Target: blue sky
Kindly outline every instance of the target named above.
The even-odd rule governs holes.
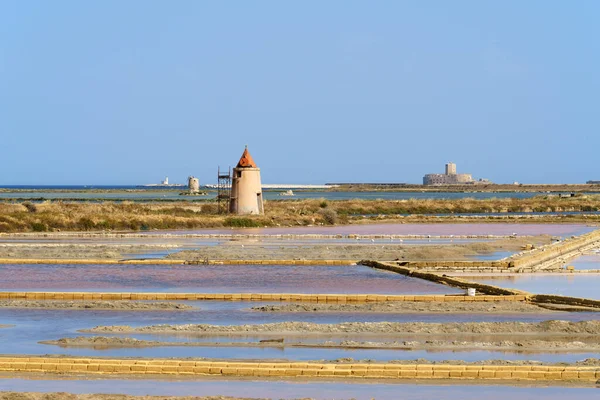
[[[156,182],[166,176],[181,183],[192,173],[204,183],[215,183],[217,166],[235,165],[247,143],[266,183],[320,183],[336,181],[420,182],[425,173],[442,172],[445,161],[455,161],[460,171],[498,182],[559,183],[600,179],[600,111],[600,30],[598,1],[479,1],[397,1],[131,1],[33,1],[0,1],[0,184],[134,184]]]

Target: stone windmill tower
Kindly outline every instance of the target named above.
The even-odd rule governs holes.
[[[260,173],[260,170],[250,155],[247,146],[246,147],[237,165],[233,170],[230,205],[230,212],[240,215],[255,214],[263,214],[264,212]]]

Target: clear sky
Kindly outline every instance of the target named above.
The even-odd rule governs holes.
[[[336,181],[420,182],[425,173],[442,172],[445,161],[457,162],[459,171],[498,182],[559,183],[600,179],[600,1],[505,0],[321,1],[171,1],[131,0],[63,1],[3,0],[0,9],[0,184],[136,184],[158,182],[167,174],[172,182],[184,182],[189,174],[197,175],[203,184],[216,182],[217,166],[235,165],[247,143],[266,183],[322,183]]]

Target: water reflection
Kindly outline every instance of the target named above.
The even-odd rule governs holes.
[[[321,380],[317,381],[231,380],[220,378],[158,380],[90,379],[69,379],[53,377],[54,381],[46,377],[29,379],[23,378],[12,379],[0,376],[0,384],[3,390],[12,391],[31,391],[33,387],[40,392],[100,393],[113,394],[145,395],[149,393],[160,396],[220,396],[275,398],[351,399],[397,400],[400,396],[404,400],[438,399],[453,400],[506,400],[527,400],[537,398],[548,400],[562,400],[566,398],[581,399],[597,399],[599,389],[587,387],[552,387],[485,385],[475,383],[463,384],[417,384],[401,381],[333,381]]]
[[[98,265],[38,264],[40,265],[0,265],[1,290],[15,290],[92,291],[96,290],[111,291],[142,291],[218,293],[330,293],[353,294],[367,293],[382,294],[440,294],[463,293],[461,290],[419,279],[363,266],[301,266],[229,265],[209,266],[199,265]]]

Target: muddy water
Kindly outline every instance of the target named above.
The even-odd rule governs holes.
[[[183,230],[165,231],[151,231],[152,234],[162,233],[181,234],[287,234],[339,234],[346,235],[350,234],[373,235],[381,234],[392,235],[508,235],[515,233],[519,235],[539,235],[544,234],[563,237],[573,235],[577,235],[592,231],[595,228],[584,224],[516,224],[510,223],[476,224],[471,223],[467,224],[403,224],[387,223],[382,224],[348,225],[328,227],[304,227],[282,228],[254,228],[222,229]]]
[[[522,290],[537,294],[554,294],[566,296],[587,298],[600,300],[600,274],[568,274],[549,275],[540,274],[538,275],[530,274],[524,275],[473,277],[469,276],[466,279],[478,282],[491,284],[502,287]]]
[[[562,400],[566,398],[579,399],[596,399],[600,389],[591,387],[585,388],[546,387],[483,385],[445,384],[417,384],[387,381],[383,382],[301,381],[297,380],[291,381],[255,380],[240,381],[219,379],[189,380],[132,380],[110,379],[101,380],[67,379],[48,380],[47,378],[34,379],[22,378],[12,379],[0,376],[1,390],[50,392],[93,393],[143,395],[149,394],[167,396],[216,396],[221,395],[241,397],[282,398],[347,399],[353,398],[359,400],[367,399],[394,400],[401,398],[405,400],[437,399],[454,400],[504,400],[509,398],[513,400],[539,399],[552,400]]]
[[[405,294],[441,294],[462,293],[463,291],[416,278],[411,278],[387,271],[377,270],[363,266],[278,266],[244,265],[229,266],[179,265],[47,265],[0,265],[0,290],[65,291],[147,291],[174,292],[239,293],[346,293]]]

